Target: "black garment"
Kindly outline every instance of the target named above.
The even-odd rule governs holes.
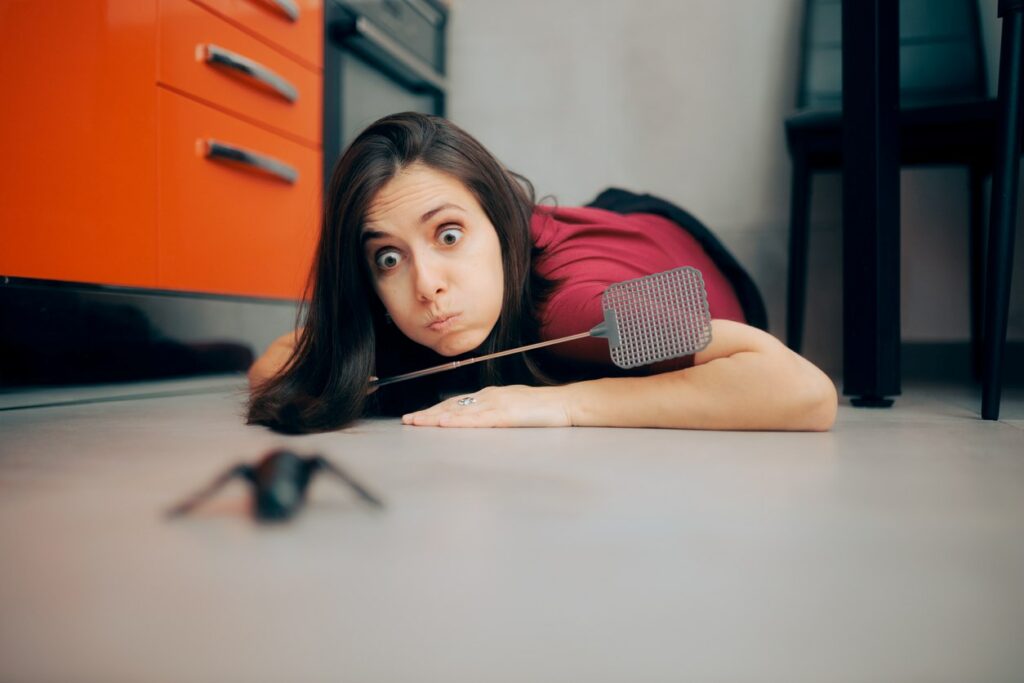
[[[768,325],[766,309],[757,286],[739,263],[706,226],[685,210],[667,201],[648,194],[640,195],[618,188],[608,188],[586,206],[612,211],[620,214],[647,213],[662,216],[676,223],[693,236],[732,285],[749,325],[767,331]]]

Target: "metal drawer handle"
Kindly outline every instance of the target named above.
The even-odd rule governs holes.
[[[300,14],[299,6],[292,0],[271,0],[272,4],[279,8],[282,13],[286,15],[288,19],[292,22],[298,21]]]
[[[257,153],[235,146],[223,143],[209,138],[205,143],[205,158],[217,161],[225,161],[237,163],[255,170],[262,171],[290,184],[294,184],[298,178],[298,171],[288,164],[269,156]]]
[[[298,98],[298,91],[292,84],[273,71],[255,61],[213,44],[200,45],[201,57],[207,64],[223,66],[241,73],[256,80],[272,89],[280,96],[290,102],[295,102]]]

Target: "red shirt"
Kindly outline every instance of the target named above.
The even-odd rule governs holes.
[[[544,250],[534,264],[535,271],[547,278],[564,281],[553,293],[541,310],[541,339],[548,340],[587,331],[602,321],[601,295],[610,284],[684,266],[692,266],[701,271],[706,286],[711,317],[746,322],[740,303],[731,285],[696,240],[683,228],[667,218],[652,214],[620,214],[601,209],[585,207],[543,207],[532,214],[531,233],[535,245]],[[603,365],[611,365],[607,341],[599,338],[586,338],[550,348],[555,355]],[[692,357],[658,364],[650,369],[658,372],[692,365]]]

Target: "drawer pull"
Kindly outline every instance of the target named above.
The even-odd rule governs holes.
[[[297,22],[300,15],[300,11],[298,6],[294,0],[271,0],[272,4],[276,6],[291,22]]]
[[[289,102],[295,102],[298,98],[298,91],[292,84],[271,70],[257,62],[213,44],[200,45],[201,57],[207,64],[226,67],[252,78],[270,88],[277,94]]]
[[[205,141],[205,157],[215,161],[224,161],[236,163],[248,168],[267,173],[289,184],[294,184],[298,178],[298,173],[296,169],[281,161],[271,157],[211,139]]]

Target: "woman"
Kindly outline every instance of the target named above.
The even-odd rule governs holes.
[[[828,376],[765,332],[747,324],[733,288],[694,238],[671,220],[651,214],[620,215],[600,208],[555,209],[536,206],[529,182],[502,167],[480,143],[447,120],[406,112],[373,123],[354,141],[336,165],[328,191],[303,328],[276,341],[252,367],[249,421],[289,433],[338,429],[365,415],[400,415],[404,424],[422,426],[603,426],[726,429],[828,430],[834,422],[838,396]],[[592,338],[502,358],[371,390],[370,380],[587,330],[601,320],[600,293],[608,284],[681,265],[697,266],[708,284],[713,342],[693,356],[626,373],[611,365],[606,341]]]

